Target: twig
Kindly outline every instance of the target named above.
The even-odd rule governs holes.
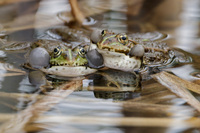
[[[85,18],[81,11],[80,10],[79,6],[78,5],[77,0],[69,0],[69,2],[71,6],[71,10],[72,14],[77,22],[78,22],[81,26]]]
[[[42,116],[37,119],[38,121],[36,122],[41,123],[66,123],[86,125],[97,125],[116,126],[134,126],[145,127],[143,126],[150,127],[185,127],[200,127],[200,119],[195,117],[196,118],[186,119],[186,120],[175,118],[151,118],[139,117],[141,118],[135,117],[100,117],[82,116]]]
[[[1,72],[0,77],[2,77],[15,76],[25,75],[25,73],[4,73],[2,74]]]

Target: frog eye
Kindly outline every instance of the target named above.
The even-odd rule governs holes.
[[[121,34],[123,35],[118,35],[118,41],[123,44],[126,45],[128,42],[128,36],[125,34]]]
[[[62,54],[62,50],[60,46],[58,48],[57,46],[54,50],[54,58],[56,58]]]
[[[85,49],[81,47],[79,50],[78,54],[82,57],[84,57],[86,53]]]
[[[102,30],[101,35],[104,37],[106,35],[107,31],[106,30]]]

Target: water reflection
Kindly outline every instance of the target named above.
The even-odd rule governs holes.
[[[113,99],[115,101],[121,101],[131,99],[133,99],[140,96],[140,93],[134,92],[115,92],[103,91],[105,92],[99,91],[94,91],[94,96],[97,98],[109,99]]]
[[[176,46],[181,48],[187,51],[196,51],[197,48],[199,50],[199,30],[199,15],[200,9],[199,11],[200,5],[200,1],[196,0],[184,0],[183,3],[183,11],[180,16],[181,20],[181,26],[177,28],[176,32],[177,36],[177,42]]]
[[[184,66],[173,68],[169,68],[168,70],[172,71],[174,74],[182,78],[183,79],[191,81],[199,79],[199,78],[193,75],[191,75],[192,73],[196,71],[194,67],[191,65],[184,65]]]
[[[145,78],[147,83],[149,80],[149,84],[142,84],[142,89],[141,91],[140,80],[141,80],[137,74],[123,72],[109,69],[87,76],[88,77],[81,82],[84,84],[68,97],[45,113],[45,115],[57,116],[60,115],[64,117],[69,116],[78,116],[105,117],[111,119],[115,117],[161,117],[176,117],[184,120],[191,117],[197,116],[197,113],[193,111],[190,106],[186,106],[186,102],[176,96],[165,88],[149,78]],[[176,19],[180,11],[182,1],[162,1],[154,0],[149,7],[147,0],[141,0],[137,6],[133,6],[134,2],[127,6],[128,1],[117,0],[117,2],[113,0],[107,1],[91,1],[79,1],[83,4],[84,2],[90,4],[92,9],[102,9],[103,11],[91,15],[97,23],[93,23],[93,28],[107,28],[117,32],[127,32],[131,33],[137,31],[160,31],[158,33],[163,32],[163,34],[149,34],[147,33],[145,38],[151,36],[157,40],[161,41],[162,40],[167,41],[169,33],[173,35],[175,30],[178,37],[176,46],[193,50],[199,46],[197,37],[199,36],[198,20],[199,16],[198,13],[199,1],[194,1],[184,0],[184,10],[181,18],[183,22],[180,27],[176,29],[175,27],[180,24]],[[12,77],[12,79],[7,77],[1,77],[0,82],[4,82],[0,86],[3,91],[20,91],[21,97],[18,98],[17,108],[21,109],[25,109],[37,100],[36,95],[40,94],[39,88],[47,83],[47,80],[51,81],[54,87],[71,81],[68,79],[58,79],[47,76],[42,73],[37,71],[29,72],[29,76]],[[46,25],[45,28],[13,33],[10,37],[10,41],[21,38],[30,38],[31,41],[35,39],[47,37],[45,33],[49,34],[51,30],[46,31],[55,27],[51,24],[59,24],[63,25],[63,22],[57,18],[57,14],[61,12],[70,10],[69,5],[66,5],[68,1],[55,1],[41,0],[33,23],[37,27]],[[108,124],[101,121],[94,126],[88,125],[84,123],[78,124],[72,121],[66,121],[60,118],[59,121],[40,121],[39,124],[46,124],[44,127],[48,130],[40,131],[41,132],[64,132],[68,131],[77,132],[131,132],[135,131],[140,132],[171,132],[184,131],[188,127],[179,126],[180,130],[177,130],[173,128],[135,127],[118,127],[114,125],[104,126]],[[199,80],[199,67],[194,67],[200,64],[196,61],[192,63],[187,62],[188,64],[168,69],[176,75],[184,79],[191,80]],[[11,57],[13,59],[3,60],[12,63],[17,67],[25,61],[21,57],[25,54],[21,54],[19,59],[15,59],[18,57],[8,56],[8,52],[18,49],[13,49],[8,47],[7,52],[0,53],[0,58]],[[63,39],[55,32],[51,32],[51,40],[69,41],[67,37]],[[31,100],[22,96],[28,94],[26,93],[34,94]],[[155,68],[151,68],[155,70],[148,70],[153,73],[160,71]],[[1,75],[7,74],[7,70],[2,70]],[[174,9],[170,12],[169,5],[173,5]],[[175,127],[176,123],[171,122],[171,126]],[[137,7],[137,11],[132,12],[134,7]],[[12,80],[12,84],[4,83]],[[194,6],[197,10],[189,8]],[[176,21],[174,25],[169,25],[175,21]],[[1,108],[5,109],[2,103]],[[20,48],[24,49],[27,47],[19,47]],[[139,33],[134,35],[140,36]],[[147,77],[151,74],[152,73],[148,73]],[[87,8],[86,4],[83,8]],[[167,6],[168,10],[164,10]],[[28,47],[31,45],[25,45]],[[80,124],[85,124],[84,126]]]

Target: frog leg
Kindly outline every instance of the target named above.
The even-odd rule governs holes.
[[[107,86],[110,86],[111,83],[115,85],[118,89],[121,89],[121,86],[117,83],[119,82],[117,82],[111,77],[107,74],[102,72],[99,73],[99,74],[105,77],[106,77],[106,78],[108,81]]]

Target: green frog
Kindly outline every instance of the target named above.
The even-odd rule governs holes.
[[[134,34],[130,35],[123,33],[116,34],[116,33],[105,30],[100,31],[96,30],[91,35],[91,39],[93,43],[91,45],[91,49],[97,49],[98,52],[103,55],[104,61],[104,65],[107,67],[120,70],[127,71],[134,71],[140,69],[142,65],[145,66],[151,66],[149,67],[158,66],[165,66],[173,62],[173,61],[176,57],[176,51],[172,49],[165,43],[160,41],[155,41],[160,39],[157,38],[152,35],[152,39],[151,37],[146,37],[148,36],[146,35],[151,33],[138,34]],[[187,62],[189,58],[186,58],[185,62]],[[157,34],[159,33],[154,33]]]
[[[140,68],[142,63],[140,57],[135,56],[131,56],[131,57],[127,54],[130,52],[131,48],[135,46],[135,42],[129,39],[127,35],[123,33],[121,34],[116,34],[112,32],[109,32],[105,30],[102,30],[104,31],[93,33],[91,35],[91,39],[93,43],[91,44],[90,49],[97,49],[97,50],[103,57],[104,61],[104,65],[109,68],[125,71],[132,72],[139,69]]]
[[[84,47],[78,47],[74,49],[62,49],[61,47],[56,47],[51,55],[50,63],[51,67],[47,69],[41,69],[42,71],[46,73],[60,76],[71,77],[81,76],[96,72],[97,71],[96,69],[92,69],[86,66],[88,62],[85,56],[86,52],[86,48],[85,50]]]
[[[90,65],[90,63],[93,58],[89,58],[87,54],[88,50],[87,52],[88,46],[86,45],[81,45],[74,48],[67,47],[61,46],[63,47],[59,46],[55,47],[52,52],[48,52],[44,47],[37,47],[33,49],[30,53],[29,58],[29,62],[32,67],[35,68],[39,69],[44,72],[48,74],[59,76],[68,77],[74,77],[86,75],[93,73],[97,71],[97,69],[93,69],[89,67]],[[90,60],[91,61],[88,62],[88,60]]]

